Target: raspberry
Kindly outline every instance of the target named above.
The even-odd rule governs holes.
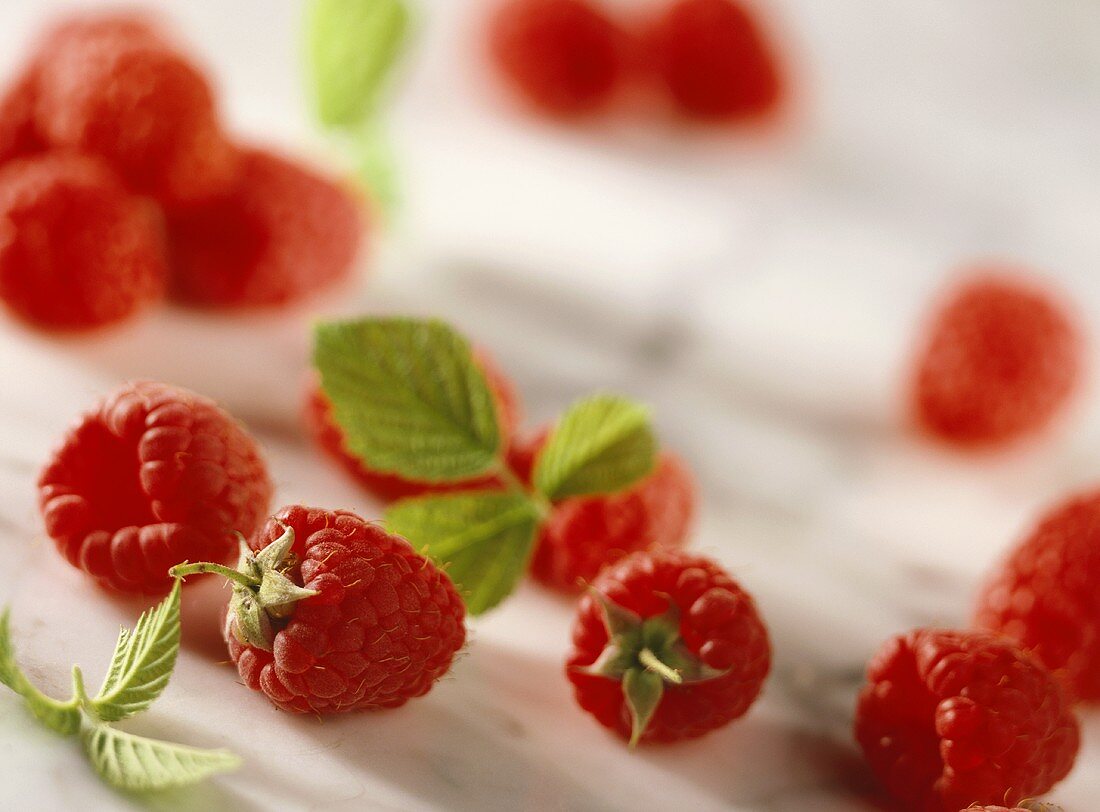
[[[465,607],[450,579],[429,560],[417,554],[407,541],[352,513],[295,506],[284,508],[251,539],[248,546],[258,554],[243,559],[240,573],[227,573],[237,581],[224,630],[231,658],[247,686],[263,693],[279,708],[288,712],[324,714],[397,707],[411,698],[425,695],[448,670],[465,640]],[[265,606],[260,581],[268,588],[271,571],[284,573],[285,593],[278,606]],[[212,569],[201,563],[176,570],[180,575]]]
[[[35,121],[46,139],[54,144],[100,155],[110,163],[134,190],[154,196],[168,206],[203,200],[228,189],[237,176],[237,151],[222,133],[211,88],[201,71],[148,22],[135,16],[94,14],[71,19],[47,36],[35,61],[38,90]]]
[[[304,417],[307,429],[318,446],[345,469],[365,490],[386,502],[432,493],[445,493],[463,490],[497,488],[502,485],[498,477],[488,476],[447,484],[414,482],[397,475],[384,473],[369,468],[346,448],[342,431],[333,419],[330,404],[318,384],[314,381],[307,394]],[[499,422],[505,443],[509,443],[521,418],[522,406],[519,395],[513,384],[487,352],[479,349],[474,352],[475,360],[485,376],[496,405]]]
[[[91,157],[62,153],[48,153],[14,161],[0,167],[0,296],[14,313],[30,323],[52,329],[85,329],[120,321],[164,295],[167,273],[162,231],[153,209],[128,193],[107,167]]]
[[[296,301],[343,278],[349,271],[358,249],[362,230],[359,208],[351,197],[332,182],[296,164],[260,149],[247,149],[242,157],[239,183],[231,193],[216,200],[169,214],[169,228],[175,271],[175,290],[178,297],[192,303],[221,307],[276,306]]]
[[[962,446],[987,446],[1005,442],[1042,429],[1067,401],[1076,383],[1081,363],[1081,339],[1062,305],[1039,288],[1004,274],[985,273],[959,285],[934,316],[924,349],[917,358],[912,394],[917,420],[925,430],[942,440]]]
[[[212,401],[182,389],[160,383],[140,382],[124,385],[87,414],[72,428],[45,468],[38,482],[40,505],[47,532],[70,563],[96,578],[104,586],[125,592],[166,593],[171,585],[168,568],[187,559],[224,560],[235,549],[234,532],[251,533],[261,524],[272,494],[272,485],[258,447],[243,427]]]
[[[756,699],[770,668],[771,654],[768,634],[750,595],[713,561],[677,551],[636,552],[601,572],[581,601],[573,631],[573,649],[566,663],[578,703],[604,726],[633,742],[668,742],[697,737],[723,726],[744,714]]]
[[[34,109],[36,98],[36,90],[32,77],[28,75],[19,79],[0,95],[0,164],[18,157],[24,157],[46,148],[37,132],[34,120]]]
[[[586,0],[511,0],[499,9],[492,23],[490,34],[491,51],[499,69],[515,89],[535,108],[554,115],[569,115],[590,112],[607,106],[622,83],[624,71],[624,35],[602,11]]]
[[[1100,701],[1100,490],[1073,497],[1050,511],[997,569],[980,593],[974,624],[1009,637],[1041,661],[1061,679],[1071,695],[1086,701]]]
[[[541,529],[531,567],[532,574],[545,585],[564,591],[576,591],[592,580],[602,568],[633,552],[656,548],[675,548],[685,544],[694,516],[696,496],[694,481],[685,464],[674,454],[662,452],[653,473],[626,491],[608,495],[569,498],[555,504]],[[517,475],[528,482],[534,461],[549,433],[544,431],[528,442],[517,447],[510,459]]]
[[[1079,727],[1063,690],[1049,672],[1006,640],[984,633],[925,629],[892,639],[869,664],[868,681],[859,698],[855,724],[856,736],[874,773],[898,801],[919,812],[953,811],[974,804],[1016,803],[1019,799],[1044,793],[1070,772],[1079,746]]]
[[[650,25],[643,38],[646,58],[682,113],[695,118],[720,120],[760,116],[776,108],[784,91],[776,59],[766,38],[747,8],[730,0],[679,0],[674,2]]]

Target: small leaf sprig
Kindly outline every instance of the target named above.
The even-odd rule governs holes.
[[[354,163],[360,179],[383,211],[391,210],[397,199],[397,174],[393,152],[382,122],[383,102],[395,68],[407,46],[412,16],[405,0],[309,0],[306,12],[306,57],[308,80],[315,103],[315,113],[320,125],[337,138]]]
[[[321,323],[315,330],[314,364],[347,450],[372,470],[433,484],[454,483],[493,475],[505,486],[404,499],[386,510],[388,528],[427,550],[463,591],[469,613],[477,615],[494,608],[512,592],[528,568],[539,530],[554,502],[571,497],[605,495],[628,489],[651,473],[656,465],[657,445],[646,408],[619,396],[600,394],[579,400],[558,420],[536,460],[529,485],[521,480],[506,462],[506,445],[492,394],[467,340],[444,322],[397,317]]]
[[[133,630],[121,629],[107,674],[96,696],[88,696],[81,670],[75,665],[72,670],[73,697],[64,702],[42,694],[25,676],[16,663],[10,632],[9,609],[0,614],[0,682],[21,696],[30,712],[44,725],[64,736],[77,736],[93,768],[110,785],[128,791],[152,791],[193,784],[214,774],[237,769],[241,760],[229,751],[196,748],[142,737],[115,729],[109,723],[129,718],[149,708],[167,686],[178,655],[180,637],[180,581],[160,604],[142,614]]]

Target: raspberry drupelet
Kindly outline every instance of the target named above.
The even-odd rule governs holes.
[[[230,655],[246,685],[262,693],[278,708],[293,713],[328,714],[397,707],[428,692],[449,669],[465,641],[465,608],[450,579],[427,558],[416,553],[407,541],[350,512],[294,506],[283,509],[250,539],[236,571],[210,564],[188,564],[173,570],[180,575],[215,571],[233,580],[233,595],[223,628]]]
[[[167,569],[185,560],[225,560],[235,549],[234,533],[252,533],[258,528],[269,508],[273,488],[257,444],[240,424],[213,402],[188,391],[162,383],[138,382],[124,385],[84,416],[69,432],[38,478],[39,499],[46,530],[67,560],[106,587],[124,592],[166,594],[172,585]]]
[[[14,314],[34,326],[56,330],[85,330],[119,322],[164,296],[167,278],[166,248],[158,216],[146,202],[131,195],[110,169],[96,158],[65,152],[50,152],[12,161],[0,167],[0,297]]]
[[[871,662],[856,712],[855,735],[874,774],[904,809],[920,812],[951,812],[975,804],[1011,803],[1047,792],[1070,772],[1079,749],[1080,732],[1070,704],[1060,685],[1045,668],[1004,639],[982,632],[923,629],[890,640]]]
[[[771,667],[770,639],[751,596],[712,560],[676,551],[638,552],[603,570],[581,600],[573,631],[573,647],[565,667],[579,705],[606,727],[632,742],[669,742],[698,737],[723,726],[745,714],[756,699]]]

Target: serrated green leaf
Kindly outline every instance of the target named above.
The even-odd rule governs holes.
[[[123,732],[97,722],[83,714],[80,724],[80,737],[85,751],[94,768],[103,779],[115,787],[130,791],[152,791],[193,784],[215,774],[235,770],[241,763],[239,757],[227,750],[211,750],[189,747],[146,738]]]
[[[469,343],[442,321],[404,318],[374,318],[355,321],[324,323],[316,327],[314,361],[321,375],[322,389],[332,405],[334,419],[344,434],[346,447],[373,469],[427,482],[457,481],[484,474],[498,464],[501,444],[496,408],[484,375],[473,359]]]
[[[597,395],[581,401],[570,408],[559,422],[537,459],[533,479],[536,489],[552,501],[569,497],[612,493],[629,487],[653,471],[656,460],[656,441],[649,423],[649,412],[642,406],[622,398],[606,395]]]
[[[16,663],[10,632],[9,611],[6,607],[0,617],[0,681],[23,698],[26,705],[35,717],[48,727],[61,734],[68,735],[75,733],[79,726],[80,716],[77,697],[65,702],[61,702],[43,694],[29,682]]]
[[[175,664],[180,642],[180,584],[177,580],[168,596],[157,606],[141,615],[133,631],[121,630],[106,678],[98,694],[89,703],[93,712],[103,721],[114,721],[126,718],[148,708],[162,692],[168,682]]]
[[[307,47],[310,76],[320,121],[327,127],[350,128],[358,125],[373,113],[390,72],[406,42],[410,19],[408,8],[403,0],[313,0],[309,3],[307,21],[308,38]]]
[[[531,554],[540,517],[538,508],[527,495],[520,493],[488,492],[467,493],[405,500],[394,505],[387,511],[386,521],[392,531],[407,538],[416,548],[425,547],[432,558],[446,567],[449,575],[463,593],[468,611],[475,616],[494,607],[512,592],[525,571]]]

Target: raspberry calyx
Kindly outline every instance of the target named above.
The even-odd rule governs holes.
[[[620,681],[632,723],[630,746],[634,747],[642,737],[663,696],[665,684],[681,685],[698,683],[721,676],[726,672],[708,666],[689,651],[680,634],[680,611],[672,601],[665,613],[644,619],[634,612],[619,605],[594,588],[593,593],[601,607],[609,638],[607,646],[594,664],[576,670]]]
[[[307,589],[295,583],[287,574],[297,562],[291,552],[295,539],[293,527],[280,523],[284,531],[282,535],[260,550],[253,553],[242,535],[240,557],[236,569],[210,562],[186,563],[175,566],[169,571],[171,576],[182,579],[189,575],[211,573],[228,578],[232,583],[233,594],[229,606],[229,612],[233,620],[232,629],[240,642],[267,651],[272,651],[276,630],[276,623],[292,614],[297,601],[319,594],[317,590]]]

